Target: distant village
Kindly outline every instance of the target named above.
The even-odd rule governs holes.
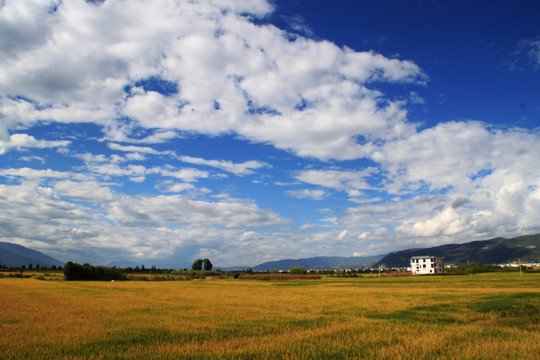
[[[490,267],[494,269],[500,268],[500,270],[517,271],[521,267],[522,269],[535,270],[540,269],[540,262],[524,262],[516,261],[508,263],[492,264],[445,264],[444,257],[426,256],[415,256],[410,259],[410,265],[407,267],[387,267],[383,265],[376,267],[348,268],[340,269],[336,268],[332,269],[310,269],[309,272],[316,273],[330,273],[334,272],[357,273],[386,273],[390,272],[401,273],[409,273],[413,275],[432,275],[441,274],[445,271],[456,272],[460,267],[471,266],[479,266]],[[286,270],[280,270],[279,273],[284,273],[289,272]]]

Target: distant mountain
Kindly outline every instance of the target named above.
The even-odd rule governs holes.
[[[239,265],[237,266],[228,266],[224,267],[218,266],[214,266],[214,268],[212,269],[219,270],[217,269],[224,271],[242,271],[252,269],[252,267],[250,266],[245,266]]]
[[[45,267],[51,267],[52,265],[63,266],[65,262],[62,262],[38,251],[33,250],[17,244],[2,242],[0,242],[0,264],[10,267],[19,267],[23,265],[27,266],[31,263],[34,267],[38,264]]]
[[[376,256],[360,257],[324,257],[326,256],[297,259],[289,259],[267,262],[253,267],[253,271],[283,270],[287,270],[294,266],[301,266],[307,269],[350,269],[355,268],[370,267],[383,257],[385,255],[374,255]]]
[[[409,249],[388,254],[379,261],[376,265],[384,265],[387,267],[408,267],[410,264],[410,258],[414,256],[421,256],[425,255],[434,256],[444,256],[446,264],[463,264],[469,262],[475,262],[489,264],[509,263],[520,260],[523,262],[540,262],[540,234],[516,237],[509,239],[500,237],[488,240],[476,241],[460,244],[451,244],[428,248],[421,248]]]

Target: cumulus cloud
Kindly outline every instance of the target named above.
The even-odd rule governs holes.
[[[307,199],[320,200],[324,199],[327,195],[326,191],[320,190],[303,189],[299,190],[294,190],[286,191],[286,194],[289,196],[302,199]]]
[[[88,209],[81,206],[60,200],[56,193],[50,188],[28,183],[15,186],[0,185],[0,197],[6,201],[0,202],[0,238],[4,241],[9,241],[15,239],[28,243],[37,242],[39,248],[43,248],[43,244],[55,242],[54,236],[65,226],[69,224],[78,225],[84,224],[89,217]]]
[[[397,194],[414,191],[424,186],[432,190],[440,190],[450,187],[465,194],[473,190],[478,180],[496,169],[506,169],[511,172],[524,173],[530,178],[536,170],[538,163],[535,154],[540,150],[535,133],[528,134],[518,129],[506,131],[495,130],[491,131],[486,125],[478,122],[448,122],[416,133],[405,139],[388,142],[372,155],[372,159],[380,164],[391,180],[387,188],[389,192]],[[523,164],[534,164],[531,168]]]
[[[443,211],[439,213],[432,218],[424,221],[420,221],[412,223],[408,222],[400,226],[396,227],[396,231],[405,233],[406,236],[417,237],[438,237],[442,235],[454,235],[464,231],[469,227],[470,219],[462,217],[452,207],[448,207]]]
[[[28,148],[47,148],[64,147],[71,143],[70,141],[64,140],[58,140],[54,141],[46,140],[38,140],[32,136],[26,134],[20,133],[10,135],[8,141],[2,141],[0,137],[0,154],[4,154],[6,152],[11,148],[21,149]]]
[[[19,159],[42,159],[40,169],[11,163],[0,170],[0,174],[10,185],[0,185],[0,239],[15,240],[39,249],[60,247],[73,254],[82,248],[99,261],[105,261],[103,249],[116,249],[118,256],[134,259],[210,254],[223,262],[271,260],[285,255],[300,256],[381,253],[390,248],[439,244],[540,231],[539,133],[515,128],[494,128],[475,120],[452,121],[422,128],[408,120],[407,108],[427,103],[413,88],[426,85],[430,79],[415,62],[387,57],[374,51],[357,51],[326,41],[288,33],[264,21],[273,10],[271,1],[232,1],[108,0],[98,5],[76,0],[27,1],[2,1],[0,25],[0,155],[7,156],[39,149],[58,155],[61,150],[67,160],[61,169],[41,153]],[[322,219],[301,220],[308,225],[295,229],[283,215],[226,194],[236,191],[229,183],[209,190],[195,185],[227,178],[226,172],[241,178],[263,170],[277,177],[265,184],[314,187],[282,191],[290,198],[326,200],[332,191],[346,194],[355,205],[343,211],[333,203],[317,209]],[[302,158],[239,161],[208,153],[187,156],[178,140],[201,135],[226,136],[257,146],[269,145]],[[46,124],[76,127],[80,123],[93,124],[101,133],[92,139],[74,132],[71,137],[31,136],[24,131]],[[537,38],[521,41],[519,51],[537,67],[540,62]],[[407,83],[407,99],[396,100],[389,87]],[[147,182],[158,178],[144,195],[130,195]],[[366,159],[370,166],[353,166],[358,159]],[[286,177],[273,167],[285,164]],[[278,199],[264,199],[270,205]]]
[[[515,143],[507,149],[499,148],[496,153],[501,153],[500,157],[488,156],[497,169],[484,174],[473,176],[445,189],[443,195],[436,190],[430,195],[418,195],[411,198],[399,198],[395,200],[371,204],[367,203],[351,208],[336,220],[338,224],[357,234],[360,240],[388,241],[401,247],[414,246],[428,246],[452,242],[461,242],[498,236],[511,236],[537,232],[540,218],[537,212],[530,212],[539,207],[538,194],[539,183],[535,169],[539,167],[532,158],[532,152],[536,151],[536,145],[530,143],[524,144],[521,150],[516,150]],[[524,169],[519,156],[512,163],[501,154],[508,153],[515,155],[519,151],[532,167],[530,171]],[[410,191],[410,183],[398,177],[408,177],[404,170],[396,179],[394,186],[401,191]],[[380,233],[372,231],[381,227],[393,230]],[[430,184],[426,182],[424,192],[430,192]],[[460,170],[447,167],[448,173]],[[443,164],[435,171],[442,171]],[[455,156],[461,156],[459,150]]]
[[[86,259],[101,262],[112,261],[105,249],[114,249],[117,256],[123,256],[134,261],[139,257],[145,259],[166,258],[183,246],[222,248],[225,254],[228,248],[235,246],[233,239],[250,236],[255,233],[244,230],[285,224],[290,221],[273,212],[261,209],[256,204],[229,197],[222,197],[215,201],[192,200],[178,195],[164,196],[129,196],[114,192],[105,185],[89,181],[78,182],[63,180],[55,183],[54,188],[32,184],[0,185],[0,198],[7,200],[0,202],[0,241],[16,241],[35,248],[55,252],[62,259],[68,254],[75,256],[79,251],[88,251]],[[99,203],[98,207],[83,206],[70,200]],[[259,250],[252,249],[251,257]],[[61,248],[67,253],[58,253]]]
[[[110,201],[113,199],[114,195],[110,188],[101,185],[95,181],[88,181],[74,182],[70,180],[64,180],[58,182],[54,185],[54,189],[58,194],[60,196],[67,199],[90,202],[100,203]]]
[[[107,217],[120,225],[131,226],[151,226],[155,227],[164,226],[171,223],[182,224],[188,224],[192,226],[200,226],[219,225],[228,228],[243,227],[253,228],[286,223],[287,221],[276,214],[259,209],[255,204],[242,202],[235,200],[212,202],[190,200],[178,195],[148,197],[146,196],[122,197],[116,202],[111,204]]]
[[[245,2],[173,2],[164,0],[123,2],[110,0],[99,6],[77,1],[53,1],[46,5],[6,3],[1,15],[5,28],[24,37],[15,42],[4,36],[3,48],[10,54],[0,70],[0,92],[7,95],[23,95],[32,101],[3,99],[3,106],[11,114],[8,129],[22,123],[30,124],[43,118],[61,122],[89,121],[126,133],[111,138],[129,138],[130,127],[115,126],[116,118],[131,117],[139,127],[169,129],[160,133],[167,138],[173,129],[215,135],[233,131],[249,140],[267,143],[303,156],[345,159],[357,158],[369,152],[370,146],[358,144],[355,139],[359,134],[370,140],[392,138],[406,131],[405,112],[401,105],[386,98],[382,93],[367,89],[371,81],[424,83],[427,77],[415,63],[385,57],[373,52],[358,52],[329,43],[297,36],[293,41],[285,32],[270,25],[252,23],[249,16],[263,17],[273,10],[267,1]],[[168,93],[146,86],[139,80],[157,79],[177,86],[178,92]],[[39,36],[24,35],[27,23],[38,24]],[[163,140],[159,135],[146,142]]]

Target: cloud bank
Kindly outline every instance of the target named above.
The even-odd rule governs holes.
[[[158,261],[165,258],[189,264],[191,257],[207,255],[222,265],[260,262],[287,256],[374,254],[405,247],[535,232],[540,231],[540,137],[538,131],[488,126],[487,122],[462,120],[425,127],[408,119],[408,104],[419,103],[418,93],[408,90],[398,97],[387,94],[384,86],[429,88],[429,76],[415,62],[387,57],[372,51],[359,51],[284,31],[265,20],[275,9],[265,0],[239,1],[109,0],[102,2],[28,0],[1,2],[0,22],[0,156],[12,159],[26,153],[48,159],[38,166],[9,160],[2,168],[0,238],[47,251],[58,258],[104,262],[123,258],[135,261]],[[216,152],[194,155],[178,144],[189,136],[230,137],[243,144],[269,146],[299,160],[304,165],[284,171],[275,158],[254,152],[249,160],[230,160]],[[304,227],[283,210],[261,208],[256,192],[278,192],[287,201],[310,201],[310,209],[319,202],[340,201],[342,205],[329,211],[327,202],[314,210],[320,215]],[[229,177],[237,179],[256,177],[261,189],[243,194],[244,185],[215,185]],[[91,137],[69,129],[81,125],[98,127],[100,136]],[[41,134],[31,131],[52,123],[69,130]],[[537,40],[527,42],[527,57],[538,59]],[[267,185],[268,178],[291,185],[284,189]],[[114,249],[114,255],[104,255],[103,249]]]

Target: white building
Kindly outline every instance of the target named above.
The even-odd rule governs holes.
[[[415,256],[410,259],[410,264],[412,275],[431,274],[438,274],[443,273],[444,269],[444,257],[428,256]]]

